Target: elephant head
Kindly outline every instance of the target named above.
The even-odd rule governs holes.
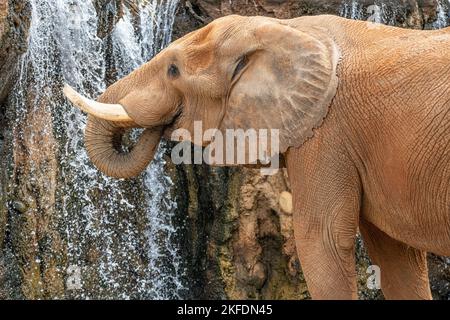
[[[85,135],[85,144],[90,158],[99,169],[110,176],[126,178],[139,174],[150,162],[161,137],[170,134],[174,129],[183,128],[193,132],[194,121],[202,121],[203,130],[218,128],[222,132],[227,129],[278,129],[280,153],[286,151],[289,147],[301,145],[321,123],[336,92],[338,81],[336,71],[339,58],[339,52],[334,42],[325,31],[317,27],[309,29],[291,26],[288,21],[259,17],[228,16],[216,20],[199,30],[191,33],[176,41],[148,62],[110,87],[95,101],[85,98],[66,85],[65,94],[76,105],[89,114]],[[122,136],[126,129],[135,127],[146,128],[130,153],[123,151],[121,145]]]

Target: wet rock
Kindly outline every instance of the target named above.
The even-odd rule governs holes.
[[[30,25],[31,15],[31,9],[28,0],[0,0],[0,85],[0,107],[10,92],[12,86],[16,75],[16,66],[20,55],[26,52],[28,31]]]
[[[13,204],[13,208],[20,213],[25,213],[27,209],[27,207],[23,202],[19,201],[14,201]]]
[[[287,213],[292,214],[293,210],[292,195],[290,192],[284,191],[282,192],[281,193],[279,199],[280,206],[283,211]]]
[[[8,1],[6,0],[1,0],[0,3],[0,38],[2,38],[5,32],[6,28],[8,13]]]
[[[428,258],[428,265],[430,278],[430,282],[433,296],[434,299],[438,299],[449,300],[450,298],[450,258],[446,257],[440,257],[429,253]]]
[[[382,14],[392,20],[392,23],[398,26],[422,29],[427,25],[436,20],[437,4],[436,0],[386,0],[382,1],[364,0],[359,0],[355,1],[349,0],[262,0],[255,2],[250,2],[246,0],[236,0],[232,1],[224,0],[191,0],[192,6],[195,9],[196,15],[201,16],[202,20],[209,21],[225,15],[233,14],[248,15],[257,15],[268,16],[278,18],[293,18],[304,15],[331,14],[340,14],[347,9],[351,11],[353,6],[358,12],[354,13],[360,16],[364,19],[368,19],[373,13],[374,4],[378,6]]]

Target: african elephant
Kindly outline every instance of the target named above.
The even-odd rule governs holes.
[[[309,290],[314,299],[357,299],[355,263],[355,237],[359,229],[373,263],[380,267],[382,291],[387,299],[431,299],[425,253],[450,256],[450,28],[432,31],[409,30],[344,19],[336,16],[315,16],[284,20],[261,17],[227,16],[181,38],[138,69],[111,86],[95,101],[85,98],[66,85],[66,96],[89,115],[85,133],[85,144],[92,162],[107,175],[124,178],[136,175],[148,165],[162,136],[167,136],[176,128],[192,129],[194,121],[202,121],[205,128],[279,129],[279,151],[284,157],[292,189],[294,212],[294,233],[299,257]],[[120,139],[127,128],[146,128],[130,152],[121,152]]]

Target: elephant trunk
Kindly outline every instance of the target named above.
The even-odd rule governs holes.
[[[145,169],[153,158],[162,135],[162,129],[158,127],[144,130],[135,146],[129,152],[123,151],[122,142],[122,138],[127,129],[137,126],[130,122],[116,122],[105,120],[89,115],[85,131],[85,145],[89,156],[92,162],[103,172],[109,176],[117,178],[128,178],[136,176]]]
[[[150,77],[146,75],[154,73],[154,64],[147,64],[109,87],[104,93],[95,100],[90,99],[82,95],[66,84],[63,91],[68,100],[80,109],[88,114],[88,119],[85,131],[85,146],[90,159],[99,170],[109,176],[117,178],[129,178],[137,175],[144,170],[153,158],[162,136],[164,127],[171,118],[170,112],[176,109],[174,105],[174,95],[164,89],[158,77]],[[122,145],[122,139],[127,130],[132,128],[145,128],[134,147],[128,152]]]

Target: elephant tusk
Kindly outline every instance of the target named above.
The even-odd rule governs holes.
[[[70,86],[66,84],[64,87],[63,92],[68,99],[81,110],[97,118],[114,122],[133,121],[128,115],[122,105],[118,104],[113,104],[101,103],[87,98],[81,95],[77,92]]]

